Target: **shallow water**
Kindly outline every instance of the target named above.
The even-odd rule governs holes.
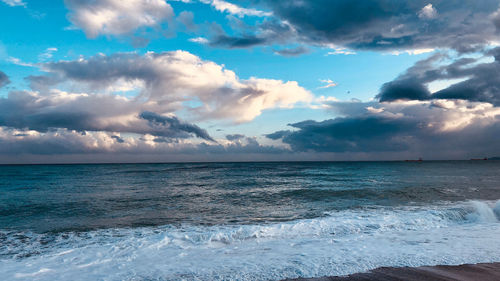
[[[496,242],[500,234],[500,161],[445,161],[416,163],[396,162],[297,163],[226,163],[97,165],[0,166],[0,275],[9,280],[49,280],[60,279],[83,280],[276,280],[285,278],[348,274],[382,266],[453,264],[500,261],[500,243]]]

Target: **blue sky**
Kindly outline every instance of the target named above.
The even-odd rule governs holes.
[[[495,1],[484,0],[474,7],[464,3],[453,6],[442,1],[402,2],[389,9],[376,0],[353,4],[347,1],[310,1],[285,4],[274,1],[147,1],[141,0],[53,1],[50,6],[41,1],[1,0],[0,17],[3,26],[0,35],[0,70],[7,78],[0,88],[0,108],[8,109],[0,117],[1,139],[11,150],[4,151],[6,162],[53,162],[102,160],[87,155],[106,154],[128,162],[158,152],[166,158],[151,157],[151,161],[168,161],[171,154],[179,161],[210,160],[316,160],[397,159],[409,157],[466,158],[482,154],[492,156],[499,152],[495,146],[477,147],[477,142],[467,141],[444,152],[433,144],[445,143],[458,134],[467,138],[477,121],[488,133],[498,128],[496,80],[489,79],[488,71],[495,71],[494,53],[497,42]],[[87,99],[102,99],[118,112],[113,114],[96,110]],[[379,133],[366,135],[350,127],[362,128],[371,117]],[[464,58],[474,58],[456,75],[448,70]],[[442,93],[429,91],[430,83],[442,83]],[[412,129],[395,129],[386,123],[401,122]],[[150,120],[139,117],[145,111],[157,114]],[[438,131],[417,131],[423,127],[441,126]],[[125,105],[114,105],[120,95],[128,99]],[[268,134],[284,131],[280,138],[268,138]],[[454,27],[468,23],[468,30],[459,31]],[[66,142],[60,136],[71,139],[71,150]],[[490,143],[491,135],[485,135],[483,142]],[[478,108],[465,114],[463,108]],[[477,85],[475,89],[463,89],[467,85]],[[242,135],[234,140],[226,135]],[[200,63],[208,69],[199,72]],[[116,88],[133,87],[125,92]],[[30,100],[19,102],[21,96]],[[206,133],[211,140],[201,137]]]

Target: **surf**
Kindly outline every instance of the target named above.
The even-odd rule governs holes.
[[[500,202],[490,201],[468,201],[456,203],[446,203],[432,206],[374,207],[325,213],[323,217],[265,224],[203,226],[186,224],[178,226],[168,225],[157,227],[104,229],[82,232],[42,233],[10,231],[0,231],[0,274],[8,279],[29,280],[50,280],[67,277],[76,280],[243,280],[281,279],[303,276],[341,275],[363,271],[382,266],[409,266],[487,262],[500,259],[500,247],[494,238],[500,235],[499,211]]]

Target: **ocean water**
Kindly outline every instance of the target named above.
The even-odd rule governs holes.
[[[46,165],[0,166],[0,275],[3,280],[279,280],[284,278],[341,275],[364,271],[382,266],[410,266],[488,262],[500,261],[500,161],[444,161],[415,163],[402,162],[220,163],[91,165]]]

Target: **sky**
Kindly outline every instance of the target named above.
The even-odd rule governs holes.
[[[465,159],[500,156],[500,0],[495,0],[409,0],[294,0],[288,1],[266,0],[63,0],[48,1],[25,0],[0,0],[0,163],[180,162],[185,161],[344,161],[348,160]]]

